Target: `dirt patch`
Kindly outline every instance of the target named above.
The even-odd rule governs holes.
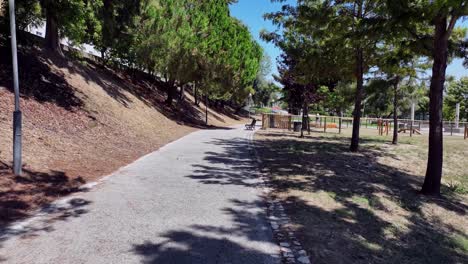
[[[421,196],[418,192],[423,180],[424,167],[426,163],[424,152],[427,147],[423,138],[402,138],[400,146],[393,146],[387,143],[389,138],[373,136],[371,130],[363,132],[362,148],[360,153],[349,153],[349,131],[345,131],[344,135],[327,134],[315,132],[301,140],[296,134],[285,131],[268,131],[257,132],[255,140],[255,144],[262,161],[263,170],[269,173],[276,188],[275,195],[283,201],[287,211],[294,223],[294,227],[304,247],[310,255],[312,263],[462,263],[468,258],[468,220],[466,216],[468,208],[467,197],[463,192],[454,191],[447,183],[452,180],[464,185],[467,180],[461,171],[452,167],[444,170],[446,181],[445,198],[433,198]],[[446,140],[447,150],[466,151],[468,144],[461,138]],[[446,164],[467,163],[466,156],[447,154]]]

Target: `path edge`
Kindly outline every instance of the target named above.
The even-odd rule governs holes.
[[[274,186],[271,180],[271,174],[263,171],[261,168],[263,163],[258,153],[255,143],[255,137],[256,131],[248,134],[249,147],[253,154],[255,162],[257,165],[257,170],[261,180],[261,186],[260,186],[262,194],[261,196],[267,204],[266,213],[267,211],[267,219],[273,232],[275,242],[279,245],[282,258],[285,264],[291,264],[297,263],[304,264],[310,264],[311,262],[307,252],[304,250],[302,245],[297,238],[293,230],[289,227],[292,223],[290,218],[285,211],[282,202],[278,199],[273,197],[272,193]]]

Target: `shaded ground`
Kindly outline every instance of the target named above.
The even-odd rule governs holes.
[[[315,132],[303,139],[298,139],[297,134],[281,131],[261,131],[256,134],[256,147],[261,157],[263,169],[270,174],[276,187],[276,195],[285,201],[286,208],[294,223],[293,227],[302,241],[303,245],[310,255],[313,263],[464,263],[468,256],[468,238],[467,197],[464,190],[467,179],[466,169],[461,168],[466,162],[468,142],[460,138],[446,140],[447,144],[446,164],[452,167],[444,169],[446,182],[444,190],[445,198],[430,198],[419,195],[418,191],[422,185],[425,162],[425,139],[404,137],[400,140],[404,143],[397,146],[388,145],[388,138],[373,136],[374,130],[363,130],[362,149],[360,153],[349,153],[349,130],[344,136]],[[454,168],[452,164],[461,164],[460,169]]]
[[[85,182],[93,181],[176,139],[196,130],[205,128],[204,105],[195,108],[189,95],[182,100],[176,101],[173,107],[168,107],[164,104],[165,92],[157,82],[140,73],[134,78],[124,72],[113,71],[90,61],[79,59],[66,59],[47,54],[37,49],[22,50],[19,55],[21,105],[23,112],[23,158],[25,173],[22,178],[14,177],[10,172],[12,152],[12,120],[13,102],[10,55],[8,49],[0,47],[0,139],[0,222],[10,221],[26,215],[32,210],[59,197],[74,191],[75,187]],[[229,115],[210,109],[209,122],[211,129],[244,122],[243,118],[232,114],[232,109],[226,108]]]
[[[111,177],[89,190],[55,202],[40,215],[16,225],[11,225],[0,231],[0,262],[47,264],[52,263],[119,263],[234,264],[279,264],[279,247],[273,240],[273,235],[267,218],[264,202],[260,195],[258,170],[249,145],[251,132],[241,129],[200,130],[176,141],[118,171]]]

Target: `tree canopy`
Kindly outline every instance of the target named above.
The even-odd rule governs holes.
[[[168,93],[167,104],[172,103],[177,88],[189,84],[197,84],[202,93],[212,99],[221,100],[231,100],[240,104],[253,90],[253,85],[259,71],[263,50],[253,38],[247,27],[229,13],[229,4],[236,2],[229,0],[133,0],[129,1],[117,0],[65,0],[61,1],[43,0],[17,0],[18,11],[22,12],[27,20],[19,23],[23,28],[29,24],[46,22],[46,34],[44,46],[48,50],[61,54],[60,40],[66,38],[76,45],[85,43],[92,44],[100,50],[104,61],[129,68],[148,72],[163,82]]]

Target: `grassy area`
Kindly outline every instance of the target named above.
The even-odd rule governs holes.
[[[272,113],[272,112],[271,108],[264,107],[262,108],[252,108],[251,111],[252,111],[256,114],[265,114]]]
[[[361,129],[362,138],[361,151],[357,153],[348,153],[350,129],[344,131],[343,135],[337,135],[333,130],[327,134],[315,132],[305,138],[301,139],[295,134],[286,131],[261,131],[256,134],[256,147],[261,158],[263,169],[270,173],[276,188],[275,195],[285,201],[287,210],[293,221],[293,225],[314,263],[464,263],[468,257],[468,219],[466,215],[468,207],[467,200],[468,177],[466,168],[468,153],[468,140],[458,137],[445,137],[444,190],[444,198],[423,197],[418,192],[422,184],[426,165],[427,151],[427,135],[411,137],[401,133],[399,146],[390,145],[391,136],[378,136],[376,130],[368,129]]]

